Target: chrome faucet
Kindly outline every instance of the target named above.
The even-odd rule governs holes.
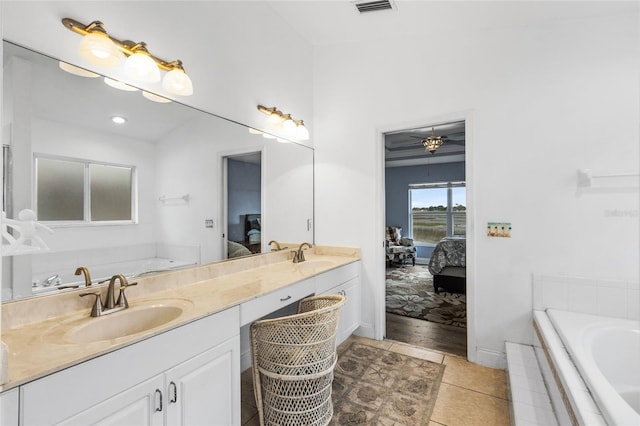
[[[297,251],[293,251],[294,254],[293,259],[293,263],[297,263],[304,262],[305,260],[304,254],[303,252],[303,248],[305,245],[309,248],[313,248],[311,244],[306,242],[303,242],[299,247]]]
[[[89,296],[95,296],[94,304],[90,315],[93,317],[97,317],[126,309],[130,306],[129,305],[125,295],[125,291],[127,287],[137,285],[137,283],[129,283],[124,275],[118,274],[111,277],[108,286],[105,303],[102,302],[100,291],[81,293],[80,297]],[[115,285],[116,281],[120,281],[120,290],[117,302],[115,296]]]
[[[87,287],[91,286],[92,282],[89,270],[85,267],[82,266],[77,268],[74,274],[77,275],[81,275],[81,273],[84,277],[85,285],[85,287]]]
[[[48,287],[55,283],[55,284],[59,284],[61,281],[58,274],[53,274],[55,275],[50,276],[44,280],[43,281],[43,285],[44,287]]]

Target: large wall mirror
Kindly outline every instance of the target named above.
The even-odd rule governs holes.
[[[47,247],[30,253],[5,253],[2,260],[2,301],[57,293],[84,281],[74,273],[79,266],[88,267],[95,283],[119,272],[131,277],[163,272],[174,268],[225,260],[232,256],[266,253],[269,240],[292,242],[313,241],[313,149],[296,143],[283,143],[250,133],[247,126],[174,102],[159,102],[155,95],[136,90],[122,90],[98,75],[81,76],[62,69],[58,60],[5,41],[3,79],[3,208],[9,221],[25,209],[34,210],[38,221],[54,232],[42,232],[40,236]],[[113,117],[123,117],[124,123],[113,123]]]

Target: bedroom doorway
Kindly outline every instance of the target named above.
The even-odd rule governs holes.
[[[467,353],[466,264],[466,231],[465,120],[433,123],[425,126],[384,133],[385,155],[384,181],[385,189],[386,262],[385,273],[385,302],[386,338],[466,357]],[[444,250],[455,250],[456,265],[443,265]],[[404,255],[396,253],[406,251],[408,246],[413,253]],[[455,274],[453,278],[441,274]]]
[[[262,222],[261,218],[262,204],[262,153],[258,151],[227,156],[223,157],[225,180],[224,191],[226,228],[224,234],[226,242],[226,258],[230,258],[260,253],[262,249]]]

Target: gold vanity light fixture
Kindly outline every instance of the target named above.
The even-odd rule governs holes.
[[[267,121],[270,127],[282,129],[286,136],[298,140],[308,140],[310,136],[308,130],[305,126],[303,120],[297,120],[292,117],[291,114],[285,114],[276,107],[266,107],[258,104],[257,109],[261,112],[269,116]]]
[[[432,135],[431,135],[427,138],[422,140],[422,143],[425,148],[432,154],[442,145],[445,139],[443,137],[435,135],[434,127],[432,127]]]
[[[123,66],[126,75],[137,81],[146,82],[157,82],[161,80],[160,70],[167,72],[162,79],[162,87],[169,93],[182,96],[188,96],[193,94],[193,83],[186,73],[181,60],[167,61],[159,58],[150,53],[145,42],[133,42],[129,40],[119,40],[108,34],[102,22],[93,20],[88,26],[70,18],[65,18],[61,21],[65,27],[74,32],[83,36],[80,46],[80,53],[92,63],[102,66],[111,67]]]

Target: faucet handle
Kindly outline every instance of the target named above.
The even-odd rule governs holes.
[[[125,291],[127,287],[136,285],[139,283],[135,282],[131,283],[125,282],[126,283],[121,283],[120,291],[116,305],[121,307],[128,308],[129,306],[128,301],[126,298]]]
[[[92,309],[91,313],[91,317],[97,317],[101,316],[102,312],[102,305],[101,296],[99,291],[94,291],[96,292],[92,292],[80,293],[79,295],[80,297],[91,296],[95,296],[95,300]]]

